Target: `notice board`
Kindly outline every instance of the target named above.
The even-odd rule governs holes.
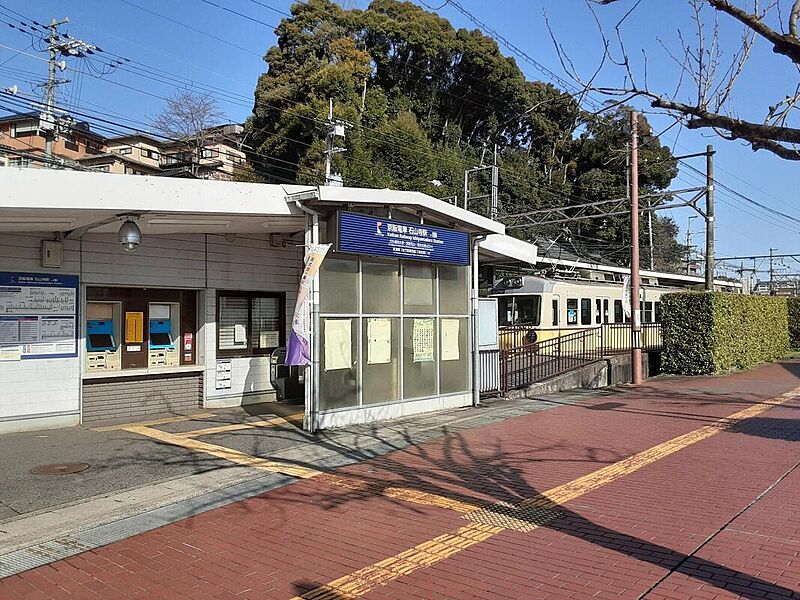
[[[32,273],[0,272],[0,361],[73,357],[78,356],[78,276]]]

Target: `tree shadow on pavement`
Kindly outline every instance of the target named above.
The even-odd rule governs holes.
[[[461,433],[451,433],[435,447],[419,446],[368,461],[372,471],[361,469],[349,474],[347,469],[338,472],[367,482],[369,487],[352,490],[320,484],[293,495],[291,485],[281,496],[280,502],[310,503],[329,511],[352,501],[361,501],[371,496],[382,496],[382,501],[410,511],[418,510],[430,514],[430,507],[417,507],[402,500],[381,495],[384,489],[400,486],[480,506],[489,511],[496,510],[498,516],[509,515],[507,504],[518,506],[521,501],[541,497],[541,492],[529,484],[522,467],[536,462],[536,451],[504,452],[500,441],[488,451],[484,444],[481,455],[474,452],[471,444]],[[760,577],[742,572],[694,555],[700,546],[687,553],[602,525],[560,504],[551,508],[551,520],[544,522],[520,508],[512,517],[521,520],[532,519],[531,523],[663,569],[662,577],[653,574],[652,581],[642,583],[638,593],[645,593],[648,585],[655,584],[673,573],[679,573],[696,582],[732,591],[746,599],[757,600],[770,593],[787,598],[800,598],[796,591]],[[706,531],[691,532],[706,540],[713,532],[710,525]],[[536,531],[521,533],[512,529],[511,535],[536,535]],[[588,448],[583,460],[588,460],[593,450]],[[631,521],[632,526],[641,529],[642,523]],[[565,574],[569,574],[569,564],[564,564]],[[731,515],[740,507],[730,507]],[[306,590],[303,581],[297,583]],[[262,500],[270,502],[269,495]]]

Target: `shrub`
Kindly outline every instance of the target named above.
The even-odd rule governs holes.
[[[787,298],[788,312],[788,323],[790,344],[792,349],[800,349],[800,298]]]
[[[789,322],[786,299],[779,297],[755,296],[714,292],[682,292],[663,295],[661,300],[663,332],[662,369],[666,372],[689,375],[719,373],[736,368],[748,368],[762,362],[781,358],[789,348]]]

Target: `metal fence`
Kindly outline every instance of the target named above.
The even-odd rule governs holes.
[[[631,333],[631,328],[629,323],[621,323],[617,324],[605,324],[601,326],[601,342],[604,353],[608,354],[621,353],[630,351],[632,338]],[[661,323],[642,323],[641,328],[641,346],[643,351],[648,351],[659,350],[662,344],[661,329]]]
[[[493,377],[480,378],[482,391],[490,391],[493,383],[499,383],[499,390],[503,392],[522,387],[553,377],[598,360],[607,355],[631,351],[631,324],[618,324],[605,324],[595,328],[580,330],[540,342],[530,335],[532,329],[527,327],[504,328],[500,331],[499,370],[499,382]],[[644,323],[641,335],[643,351],[659,350],[661,346],[661,323]]]

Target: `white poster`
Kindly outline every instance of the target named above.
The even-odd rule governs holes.
[[[0,344],[7,344],[19,342],[19,320],[15,319],[0,319]]]
[[[412,339],[413,362],[434,362],[434,319],[430,318],[417,318],[413,320]]]
[[[247,344],[246,328],[243,324],[234,324],[234,344]]]
[[[277,347],[281,344],[279,343],[280,337],[280,331],[269,331],[263,330],[260,332],[259,343],[259,348],[266,348]]]
[[[6,345],[2,352],[3,360],[17,360],[25,358],[77,357],[77,298],[78,276],[60,274],[0,272],[0,344]]]
[[[325,370],[350,369],[352,366],[352,342],[351,323],[350,319],[326,319],[324,323],[324,348]]]
[[[391,319],[385,318],[371,318],[367,320],[367,364],[386,364],[391,362],[392,335],[391,334]]]
[[[460,319],[442,319],[441,335],[442,335],[441,361],[448,361],[459,360],[460,356],[459,341]]]

